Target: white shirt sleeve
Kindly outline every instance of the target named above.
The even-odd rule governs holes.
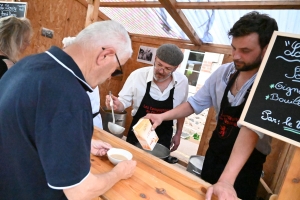
[[[91,102],[92,112],[94,113],[99,112],[100,106],[100,97],[99,90],[98,86],[92,91],[94,92],[87,92],[87,93],[89,97]],[[97,116],[93,118],[93,122],[94,126],[96,126],[102,129],[103,129],[102,120],[101,116],[99,113]]]

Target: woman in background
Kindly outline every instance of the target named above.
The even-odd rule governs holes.
[[[30,44],[30,42],[33,32],[31,25],[29,20],[25,18],[19,18],[12,16],[7,16],[9,17],[0,18],[0,79],[5,72],[17,61],[20,54],[24,52],[24,51]]]

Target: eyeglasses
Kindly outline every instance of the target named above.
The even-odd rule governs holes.
[[[159,70],[162,69],[163,71],[164,72],[168,74],[172,72],[174,68],[172,68],[164,66],[160,63],[156,61],[155,64],[155,66],[154,67]]]
[[[117,54],[115,54],[116,58],[120,68],[120,69],[121,70],[117,69],[111,74],[112,77],[119,76],[123,74],[122,67],[118,58]]]
[[[112,77],[119,76],[123,74],[122,67],[118,58],[117,54],[115,54],[115,56],[119,65],[120,69],[116,69],[111,75]],[[102,47],[103,51],[104,50],[106,49]]]

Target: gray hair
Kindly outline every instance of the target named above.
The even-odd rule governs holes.
[[[79,33],[73,42],[85,47],[86,48],[90,48],[102,46],[103,47],[111,47],[115,48],[118,57],[126,57],[132,55],[132,50],[131,41],[127,31],[122,25],[112,20],[107,20],[105,21],[101,21],[93,23],[88,26]]]
[[[7,16],[9,17],[4,17],[0,19],[0,49],[8,58],[14,62],[16,62],[21,52],[20,51],[24,42],[31,39],[33,32],[30,22],[27,18],[19,18],[12,16]]]

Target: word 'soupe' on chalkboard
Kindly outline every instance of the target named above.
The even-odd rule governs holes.
[[[300,35],[286,33],[275,31],[272,37],[260,67],[240,119],[240,123],[245,126],[256,131],[269,135],[294,145],[300,147]]]
[[[9,16],[13,16],[21,18],[22,17],[26,17],[27,6],[27,2],[6,2],[0,1],[0,18]]]

